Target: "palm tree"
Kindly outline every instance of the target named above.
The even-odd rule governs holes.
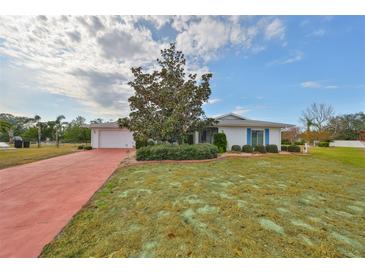
[[[57,147],[59,147],[59,135],[61,131],[62,127],[64,123],[62,123],[62,120],[66,118],[65,117],[64,115],[60,115],[56,118],[55,122],[55,126],[54,127],[55,131],[56,143]]]
[[[15,125],[4,120],[0,120],[0,131],[2,132],[6,132],[8,134],[9,138],[9,143],[11,144],[13,143],[14,135],[14,131]]]
[[[33,119],[36,125],[38,132],[37,136],[37,140],[38,148],[40,148],[41,138],[41,121],[40,123],[41,117],[39,115],[35,115],[35,117]]]

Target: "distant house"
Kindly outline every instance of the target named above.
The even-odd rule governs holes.
[[[281,129],[294,126],[289,124],[277,123],[264,121],[252,120],[245,118],[233,113],[229,113],[215,118],[218,122],[215,126],[207,128],[199,132],[195,132],[193,140],[195,144],[202,143],[213,143],[213,139],[214,133],[220,132],[224,132],[226,136],[228,144],[228,150],[230,150],[233,144],[242,146],[246,144],[254,145],[259,145],[274,144],[278,146],[279,150],[281,149]],[[120,128],[117,122],[109,122],[107,123],[91,124],[91,144],[93,148],[133,148],[135,145],[132,132],[125,128]]]
[[[280,123],[270,122],[266,121],[252,120],[243,117],[233,113],[229,113],[215,118],[218,122],[216,126],[207,128],[199,132],[195,132],[194,139],[194,143],[212,143],[214,134],[218,132],[224,132],[226,136],[228,145],[226,146],[229,151],[233,145],[238,145],[242,146],[248,144],[253,146],[258,145],[276,144],[280,151],[281,147],[281,129],[291,127],[295,125]]]

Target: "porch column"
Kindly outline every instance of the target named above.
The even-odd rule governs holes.
[[[198,144],[199,142],[199,133],[200,132],[196,131],[194,133],[194,144]]]

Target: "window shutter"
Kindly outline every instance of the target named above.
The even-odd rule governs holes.
[[[247,144],[251,145],[251,128],[247,128]]]
[[[268,145],[270,144],[269,135],[269,128],[266,128],[265,131],[265,144]]]

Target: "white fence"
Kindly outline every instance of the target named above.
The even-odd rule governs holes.
[[[365,143],[364,141],[352,140],[336,140],[332,142],[331,141],[329,145],[332,147],[350,147],[361,148],[365,148]]]

